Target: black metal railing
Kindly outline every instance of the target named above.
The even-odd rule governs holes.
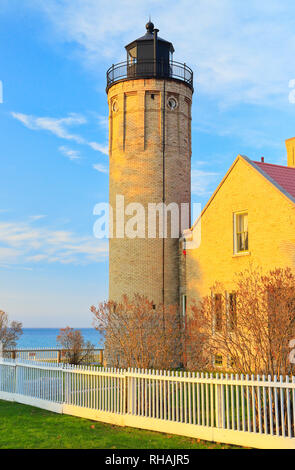
[[[185,64],[174,61],[169,62],[150,60],[141,60],[132,63],[128,62],[122,62],[117,64],[113,64],[107,71],[107,89],[116,82],[129,79],[152,78],[170,78],[179,80],[184,82],[193,89],[193,71]]]

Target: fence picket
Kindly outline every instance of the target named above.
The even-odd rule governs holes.
[[[204,385],[205,384],[201,383],[201,422],[203,427],[205,423],[205,411],[204,394]],[[204,377],[204,373],[201,373],[201,379],[205,378]]]
[[[198,381],[196,385],[197,393],[197,424],[200,425],[201,423],[200,406],[200,398],[199,387],[200,385]],[[197,379],[199,379],[200,375],[198,371],[197,375]]]
[[[262,431],[262,422],[261,405],[261,401],[260,386],[258,386],[256,387],[257,391],[257,400],[258,414],[259,432],[261,435]],[[260,381],[260,375],[258,375],[257,378],[258,381]]]
[[[231,422],[232,424],[231,429],[234,430],[235,430],[235,412],[234,395],[234,386],[235,385],[231,384]],[[232,373],[231,376],[231,381],[233,381],[234,377]]]
[[[180,421],[182,424],[183,420],[183,381],[181,381],[179,382],[180,392]],[[180,377],[183,377],[183,373],[181,370],[179,373]]]
[[[285,400],[284,399],[284,390],[281,386],[280,388],[280,395],[281,413],[281,428],[282,436],[284,437],[286,436],[285,429],[285,421],[284,404]],[[280,382],[283,383],[283,377],[281,374],[280,378]]]
[[[279,436],[279,419],[278,402],[278,397],[277,388],[274,388],[275,407],[275,413],[276,431],[276,435]],[[277,382],[277,376],[274,377],[274,382]]]
[[[183,384],[184,392],[183,390],[184,396],[184,422],[187,423],[187,382],[184,382]],[[183,375],[186,379],[187,376],[187,374],[185,371]]]
[[[253,430],[256,434],[256,408],[255,391],[255,387],[253,383],[252,386],[252,416],[253,426]],[[254,382],[254,375],[251,376],[252,382]]]
[[[214,388],[213,379],[213,375],[214,374],[210,373],[210,396],[211,414],[211,427],[214,427]]]
[[[171,403],[172,411],[172,421],[176,421],[176,410],[175,393],[175,381],[173,380],[175,373],[176,372],[172,371],[172,405]]]
[[[269,414],[270,430],[270,434],[273,435],[274,435],[274,430],[273,413],[273,406],[272,393],[272,389],[269,385],[268,389],[269,407]],[[268,382],[271,382],[271,377],[272,376],[268,375]]]
[[[292,400],[293,416],[293,435],[295,438],[295,377],[292,377],[292,385],[293,383],[292,392]]]
[[[193,424],[196,424],[196,395],[195,391],[196,387],[195,383],[192,383],[193,399]],[[192,377],[195,378],[196,376],[195,372],[194,371]]]
[[[268,429],[267,412],[266,393],[266,389],[265,385],[264,385],[263,386],[263,410],[264,428],[264,433],[267,434],[268,434]],[[263,385],[266,382],[266,378],[264,374],[262,377]]]
[[[291,438],[292,436],[291,418],[290,401],[290,389],[288,388],[286,389],[287,401],[287,421],[288,437]],[[286,379],[286,383],[289,384],[289,378],[287,375]]]

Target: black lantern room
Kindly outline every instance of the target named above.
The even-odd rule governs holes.
[[[107,72],[107,90],[115,83],[123,80],[147,78],[165,78],[183,81],[193,89],[193,73],[191,69],[184,64],[173,61],[174,48],[172,43],[163,39],[158,36],[158,29],[155,29],[153,24],[150,20],[146,25],[146,34],[130,43],[125,47],[127,54],[127,61],[111,66]]]
[[[158,30],[154,28],[154,24],[152,22],[148,22],[146,26],[147,31],[145,35],[128,44],[125,48],[127,52],[128,76],[134,75],[146,77],[147,76],[170,77],[170,64],[173,60],[173,55],[174,49],[173,44],[157,36]]]

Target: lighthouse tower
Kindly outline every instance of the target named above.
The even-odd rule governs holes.
[[[189,67],[173,60],[174,49],[172,43],[158,37],[158,31],[150,21],[146,26],[146,34],[126,46],[127,58],[126,62],[114,65],[107,71],[107,91],[109,110],[109,151],[110,159],[109,190],[110,204],[113,210],[113,236],[109,242],[109,299],[119,301],[124,293],[131,297],[137,293],[145,296],[155,304],[179,305],[179,254],[178,249],[181,226],[176,236],[170,231],[171,213],[167,211],[168,232],[166,238],[160,230],[150,234],[148,216],[148,204],[161,205],[177,204],[180,210],[182,204],[190,205],[191,196],[191,109],[193,89],[193,73]],[[132,203],[141,204],[144,210],[145,231],[139,230],[138,236],[130,237],[122,227],[122,208],[118,210],[118,202],[125,207],[129,206],[128,215],[125,216],[125,225],[132,214]],[[160,224],[161,212],[160,208],[156,219]]]

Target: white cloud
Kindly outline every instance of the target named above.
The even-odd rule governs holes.
[[[100,152],[106,155],[108,155],[108,146],[104,146],[98,143],[94,142],[89,142],[89,144],[88,144],[92,149]]]
[[[19,250],[13,248],[7,247],[1,247],[0,245],[0,264],[3,265],[3,263],[7,263],[14,262],[15,260],[20,254]]]
[[[94,150],[102,153],[108,156],[108,147],[96,142],[88,142],[86,139],[79,135],[69,132],[68,127],[86,124],[87,122],[86,117],[71,112],[67,117],[60,118],[42,117],[38,117],[16,112],[11,112],[12,117],[16,119],[29,129],[34,130],[40,130],[47,131],[60,138],[73,141],[79,144],[87,145]],[[59,148],[68,158],[74,159],[78,159],[78,152],[67,150],[66,145]]]
[[[107,174],[108,173],[108,169],[103,165],[98,163],[97,164],[93,164],[93,168],[99,172]]]
[[[36,215],[30,216],[30,220],[35,221],[42,219],[46,217],[46,215],[40,214],[41,215]]]
[[[124,45],[144,33],[144,25],[151,11],[154,23],[160,28],[160,36],[173,41],[176,50],[175,59],[186,62],[195,69],[197,87],[201,93],[218,96],[220,100],[227,103],[261,103],[288,102],[288,81],[294,77],[293,57],[295,50],[295,32],[294,28],[295,4],[293,0],[249,0],[245,2],[233,0],[184,0],[177,2],[152,0],[148,3],[144,0],[111,0],[107,3],[102,0],[41,0],[34,4],[43,10],[50,21],[59,40],[76,43],[78,56],[91,70],[100,70],[99,65],[125,60]]]
[[[275,136],[271,135],[261,127],[259,128],[254,128],[255,124],[254,117],[248,121],[244,122],[236,119],[234,120],[230,118],[227,123],[221,120],[216,121],[212,120],[201,119],[198,115],[195,123],[192,125],[193,131],[197,131],[206,134],[211,134],[216,136],[233,138],[234,137],[239,139],[239,145],[248,146],[258,149],[265,147],[276,149],[282,149],[282,141],[279,141]],[[265,115],[264,121],[267,127],[267,115]],[[241,146],[237,152],[237,153],[242,151]]]
[[[214,172],[205,171],[197,169],[192,169],[191,174],[191,191],[193,195],[206,196],[210,195],[216,186],[216,184],[219,174]]]
[[[84,139],[78,135],[73,134],[69,133],[67,127],[84,124],[88,121],[82,116],[72,113],[68,117],[62,118],[41,117],[37,117],[20,113],[12,112],[12,116],[16,119],[23,123],[26,127],[32,130],[45,130],[50,132],[60,138],[76,141],[78,143],[84,143]]]
[[[60,152],[65,156],[71,160],[77,160],[81,158],[80,153],[79,151],[71,149],[66,146],[60,146],[59,149]]]
[[[36,221],[31,219],[26,222],[0,222],[0,265],[20,265],[30,263],[37,263],[44,262],[48,263],[77,264],[85,264],[105,260],[108,252],[108,245],[106,241],[98,240],[93,237],[87,236],[79,236],[69,231],[55,230],[48,228],[33,227],[31,223]]]
[[[109,128],[109,120],[107,116],[98,115],[97,117],[98,121],[100,127],[103,127],[107,132]]]

